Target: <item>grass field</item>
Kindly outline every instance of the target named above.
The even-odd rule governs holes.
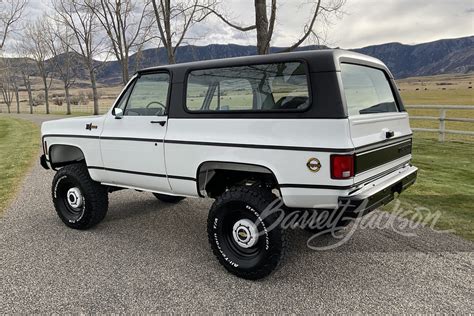
[[[23,176],[32,162],[32,158],[36,156],[39,147],[39,128],[34,124],[24,120],[16,119],[10,117],[0,116],[0,168],[2,171],[0,174],[0,216],[15,194]]]
[[[443,75],[424,77],[407,78],[401,80],[397,80],[397,84],[400,90],[404,103],[413,105],[418,104],[445,105],[474,105],[474,92],[472,88],[474,80],[474,74],[459,74],[457,75]]]
[[[474,146],[470,144],[451,142],[440,143],[434,140],[421,138],[415,135],[413,147],[413,164],[419,168],[417,183],[399,196],[400,204],[405,210],[412,211],[416,207],[426,208],[432,213],[439,211],[442,215],[437,223],[437,228],[443,230],[449,229],[454,230],[455,234],[459,235],[470,240],[474,240],[474,170],[472,166],[474,159]],[[383,207],[387,211],[393,211],[393,203]]]

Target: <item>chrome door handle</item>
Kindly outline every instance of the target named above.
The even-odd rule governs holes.
[[[159,125],[164,126],[166,124],[166,120],[160,120],[158,121],[150,121],[150,123],[155,124],[161,124]]]

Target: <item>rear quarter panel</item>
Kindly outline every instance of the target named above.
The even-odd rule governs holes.
[[[353,148],[350,138],[348,123],[347,119],[203,119],[196,118],[190,119],[177,119],[169,118],[165,144],[167,173],[177,175],[189,177],[195,177],[200,165],[207,161],[236,162],[263,166],[271,170],[275,176],[279,184],[335,186],[351,185],[354,180],[334,180],[330,178],[329,158],[332,150]],[[191,182],[177,179],[170,179],[174,194],[198,195],[196,184]],[[295,197],[289,195],[298,195],[303,191],[288,187],[281,189],[285,204],[289,206],[301,206]],[[319,159],[322,166],[320,172],[311,172],[306,165],[307,161],[313,157]],[[320,194],[322,199],[327,196],[328,190],[317,191],[313,189],[302,194],[310,194],[312,207]],[[338,200],[331,197],[332,206]]]

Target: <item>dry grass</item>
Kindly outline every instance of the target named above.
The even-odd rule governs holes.
[[[474,74],[461,74],[459,75],[444,75],[425,77],[418,77],[399,80],[397,82],[401,94],[405,104],[455,105],[474,105],[474,94],[473,90]]]
[[[419,77],[403,79],[397,81],[404,103],[414,105],[422,104],[437,105],[474,105],[474,92],[472,88],[474,80],[474,74],[465,74],[463,75],[444,75],[425,77]],[[114,86],[99,85],[98,89],[100,94],[99,107],[99,112],[103,113],[107,112],[122,89],[122,85]],[[74,115],[89,115],[93,113],[93,102],[89,101],[84,105],[72,105],[72,111]],[[71,95],[76,96],[82,94],[86,96],[91,93],[87,81],[76,81],[75,87],[71,89]],[[446,122],[446,129],[474,131],[474,123]],[[412,127],[431,128],[438,128],[440,122],[436,121],[431,121],[411,120]],[[474,118],[474,111],[470,110],[454,110],[447,113],[447,117]],[[421,109],[409,109],[410,115],[425,116],[439,116],[439,110]],[[23,113],[29,113],[26,91],[20,91],[20,97],[21,101],[19,110]],[[64,94],[61,81],[54,80],[51,88],[50,95],[59,94]],[[66,114],[66,105],[59,106],[50,101],[50,110],[52,114]],[[42,88],[40,78],[33,78],[33,86],[34,90],[33,94],[35,97],[43,93],[41,89]],[[447,135],[447,140],[453,140],[474,141],[474,136]],[[34,113],[45,113],[45,105],[34,106]],[[419,133],[421,137],[436,138],[436,133]],[[0,104],[0,108],[4,111],[6,110],[4,104]],[[16,105],[14,105],[11,110],[16,112]],[[224,102],[231,103],[232,99],[222,101]]]
[[[397,81],[399,89],[405,104],[414,105],[424,104],[429,105],[474,105],[474,92],[472,88],[474,80],[474,74],[466,74],[464,75],[441,75],[437,76],[409,78]],[[466,122],[452,122],[446,121],[446,129],[469,131],[474,131],[474,124]],[[418,128],[430,128],[435,129],[439,128],[439,121],[435,120],[432,121],[411,119],[411,127]],[[447,111],[447,118],[474,118],[474,110],[451,110]],[[408,109],[409,114],[413,116],[440,116],[440,110],[432,109]],[[446,140],[474,141],[474,136],[458,135],[448,135],[446,136]],[[439,135],[433,133],[417,132],[418,136],[424,138],[435,138]]]

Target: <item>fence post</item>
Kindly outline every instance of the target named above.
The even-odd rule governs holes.
[[[444,142],[445,140],[445,124],[446,114],[446,110],[447,109],[443,108],[440,110],[439,127],[439,142]]]

